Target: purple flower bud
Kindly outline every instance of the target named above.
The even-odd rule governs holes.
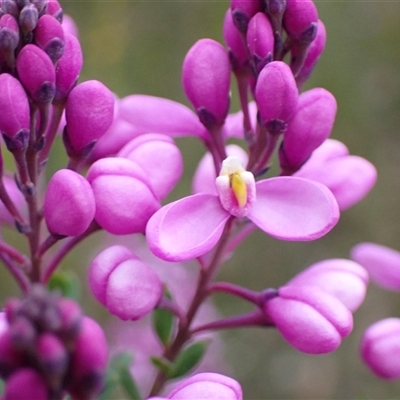
[[[17,22],[15,18],[9,14],[6,14],[0,17],[0,50],[5,51],[14,51],[19,43],[19,27]]]
[[[256,84],[255,93],[256,100],[262,121],[271,134],[280,133],[286,129],[288,121],[296,109],[298,98],[298,90],[292,73],[288,65],[280,61],[273,61],[265,66],[260,73]]]
[[[38,362],[40,363],[41,370],[50,386],[56,388],[61,386],[64,377],[67,371],[68,363],[68,353],[62,341],[55,335],[44,331],[37,339],[35,348]]]
[[[60,22],[55,18],[48,14],[43,14],[39,19],[36,27],[34,31],[35,43],[47,53],[54,64],[59,60],[62,55],[64,51],[64,32]]]
[[[163,290],[161,281],[157,275],[150,267],[135,256],[127,249],[121,246],[112,246],[103,251],[92,261],[89,271],[89,282],[92,292],[96,297],[112,314],[116,315],[123,320],[137,320],[143,317],[153,310],[161,298]]]
[[[108,354],[107,343],[103,332],[99,324],[90,318],[84,317],[82,323],[82,329],[75,342],[75,347],[72,353],[70,361],[70,369],[68,391],[74,399],[81,400],[95,398],[99,391],[101,390],[108,358]]]
[[[56,92],[54,100],[56,102],[66,100],[69,93],[76,84],[83,65],[83,57],[81,47],[78,39],[73,35],[69,33],[65,33],[65,46],[63,54],[59,60],[56,67]]]
[[[306,353],[315,354],[327,353],[336,350],[340,344],[342,339],[347,336],[351,332],[353,325],[352,314],[342,302],[315,286],[299,286],[291,285],[279,288],[279,296],[273,298],[267,301],[264,305],[264,310],[267,315],[275,324],[277,328],[284,338],[290,345],[299,350]]]
[[[201,39],[194,44],[187,54],[183,62],[182,79],[184,90],[186,95],[193,105],[198,115],[200,120],[207,129],[211,129],[216,126],[222,125],[227,115],[229,107],[230,75],[230,66],[228,54],[223,46],[217,42],[211,39]]]
[[[47,7],[47,13],[57,19],[60,23],[64,22],[63,19],[63,11],[61,7],[61,6],[57,0],[48,0]]]
[[[26,209],[27,207],[25,199],[21,191],[16,184],[15,179],[7,175],[3,177],[4,187],[13,203],[18,211],[23,215],[27,214]],[[15,224],[15,219],[10,213],[5,206],[3,202],[0,202],[0,223],[5,223],[11,225]]]
[[[120,150],[117,156],[132,160],[142,167],[154,192],[160,199],[164,199],[170,192],[178,182],[183,172],[183,161],[180,151],[172,139],[165,135],[159,134],[142,135],[132,140]],[[154,160],[150,164],[149,160]]]
[[[23,352],[15,347],[14,343],[13,343],[10,330],[8,330],[0,334],[0,377],[6,378],[12,373],[19,368],[23,366],[26,360]]]
[[[65,298],[61,298],[58,303],[57,307],[61,322],[60,327],[57,333],[64,341],[70,341],[74,339],[79,332],[81,328],[81,324],[83,316],[82,311],[80,307],[76,302],[71,299]]]
[[[64,31],[64,33],[68,33],[73,35],[78,38],[79,35],[78,28],[75,22],[72,17],[68,15],[64,15],[62,19],[62,24]]]
[[[2,10],[4,14],[9,14],[14,17],[17,18],[18,18],[19,9],[16,1],[14,0],[2,0],[1,5]]]
[[[46,7],[50,0],[29,0],[30,2],[36,6],[40,14],[43,10],[44,12],[45,7]]]
[[[31,399],[38,399],[45,400],[49,399],[48,387],[40,374],[33,369],[29,368],[20,369],[10,376],[6,383],[4,398],[4,400],[18,400],[30,398]]]
[[[86,147],[91,145],[99,139],[107,130],[110,126],[113,120],[114,110],[114,97],[111,91],[99,81],[91,80],[82,83],[72,89],[68,96],[66,107],[66,122],[67,120],[66,134],[73,150],[77,152],[83,151]]]
[[[23,133],[27,136],[29,132],[30,118],[29,104],[27,96],[20,82],[9,74],[5,73],[0,74],[0,108],[1,112],[0,119],[0,129],[1,133],[11,139],[15,138],[19,134]]]
[[[235,380],[227,376],[215,373],[199,373],[191,377],[187,378],[176,386],[167,397],[167,399],[213,399],[236,400],[242,400],[243,398],[242,390],[240,384]]]
[[[259,0],[231,0],[231,8],[233,20],[235,25],[239,31],[245,34],[247,30],[248,24],[250,20],[257,12],[262,11],[262,2]]]
[[[47,226],[49,230],[53,235],[62,236],[77,236],[81,234],[88,228],[94,217],[95,213],[95,201],[92,189],[88,181],[83,177],[74,171],[66,169],[61,169],[54,174],[49,183],[46,192],[44,204],[44,214]]]
[[[364,300],[369,279],[367,271],[360,265],[350,260],[344,259],[329,259],[313,264],[289,281],[287,285],[304,286],[317,286],[326,292],[340,300],[350,311],[354,312],[361,305]]]
[[[318,12],[312,0],[287,0],[286,10],[283,17],[283,22],[285,29],[290,37],[296,41],[303,44],[308,44],[312,42],[316,36],[318,23]]]
[[[374,282],[385,289],[395,291],[400,291],[400,252],[397,251],[388,247],[373,243],[364,242],[366,243],[361,243],[354,247],[351,252],[351,258],[363,266],[369,273]]]
[[[249,51],[252,56],[258,73],[267,63],[272,61],[274,48],[274,36],[270,21],[264,13],[259,12],[250,20],[246,36],[246,40]]]
[[[101,159],[94,163],[88,171],[87,178],[92,187],[96,203],[96,213],[95,218],[101,227],[109,232],[117,235],[144,232],[147,223],[149,219],[160,207],[159,201],[151,188],[144,171],[139,165],[129,159],[119,158],[107,158]]]
[[[19,23],[21,30],[25,36],[34,30],[37,24],[38,20],[38,11],[36,7],[32,4],[31,3],[24,6],[19,15]]]
[[[374,373],[380,377],[386,379],[396,379],[400,378],[400,318],[388,318],[377,322],[370,326],[364,333],[361,342],[360,352],[363,360]]]
[[[243,37],[235,26],[233,21],[231,9],[228,9],[225,15],[223,26],[223,36],[226,44],[229,50],[230,61],[234,71],[241,68],[248,66],[249,57],[245,42]]]
[[[17,57],[16,64],[19,77],[22,83],[34,101],[38,103],[48,103],[52,101],[55,93],[55,71],[53,63],[47,54],[38,47],[32,44],[28,44],[22,48]]]
[[[300,95],[296,109],[292,117],[284,134],[284,138],[279,153],[279,157],[281,168],[292,173],[298,170],[308,159],[314,150],[320,146],[330,135],[335,119],[337,107],[336,101],[333,95],[323,88],[315,88],[304,92]]]
[[[297,80],[299,86],[302,86],[304,83],[310,76],[317,62],[325,47],[326,41],[326,30],[324,25],[321,20],[318,20],[318,24],[317,35],[310,45],[305,59],[302,67],[296,77],[296,82]],[[292,55],[295,50],[294,48],[292,51]]]

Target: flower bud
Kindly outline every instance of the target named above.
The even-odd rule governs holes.
[[[259,12],[250,20],[247,32],[246,39],[248,49],[253,58],[257,73],[259,73],[264,66],[273,59],[274,45],[274,36],[270,21],[264,13]]]
[[[12,340],[10,329],[0,334],[0,375],[2,378],[6,378],[16,370],[22,366],[23,366],[26,361],[26,358],[22,351],[16,348]]]
[[[38,20],[38,11],[36,7],[32,4],[30,3],[23,7],[19,15],[19,24],[22,32],[25,36],[27,35],[34,30],[37,24]]]
[[[35,348],[38,361],[42,372],[46,378],[47,383],[54,389],[60,387],[67,371],[68,365],[68,355],[65,347],[62,341],[55,335],[44,331],[37,339]]]
[[[247,49],[243,37],[235,26],[233,21],[231,9],[228,9],[225,15],[223,26],[223,36],[226,44],[229,50],[229,55],[232,68],[235,71],[239,69],[247,67],[249,62],[249,57]]]
[[[262,2],[259,0],[231,0],[231,8],[233,20],[235,25],[240,32],[244,34],[246,33],[249,21],[257,12],[262,11]]]
[[[20,82],[9,74],[5,73],[0,74],[0,108],[1,112],[0,117],[0,130],[6,140],[7,147],[11,150],[18,148],[21,149],[26,148],[28,141],[29,135],[30,115],[28,98]]]
[[[12,177],[5,175],[7,176],[3,176],[3,183],[6,191],[16,208],[22,215],[26,215],[26,202],[24,197],[21,191],[18,187],[15,181]],[[5,223],[11,225],[15,224],[15,219],[10,213],[5,206],[3,202],[0,202],[0,223]]]
[[[49,399],[48,387],[40,374],[31,368],[23,368],[18,370],[7,379],[4,396],[4,400],[8,400],[35,399],[45,400]]]
[[[65,46],[63,54],[59,60],[56,67],[56,91],[54,101],[57,102],[66,100],[69,93],[76,84],[83,65],[83,59],[81,47],[78,39],[73,35],[69,33],[65,33]]]
[[[77,236],[83,233],[88,228],[94,217],[95,213],[95,199],[90,185],[86,179],[72,170],[65,169],[61,169],[54,174],[49,183],[46,192],[44,204],[44,214],[47,226],[49,230],[53,235],[62,236]]]
[[[66,106],[66,119],[67,123],[66,130],[66,134],[69,143],[72,147],[71,151],[79,154],[98,140],[107,130],[110,126],[113,120],[114,110],[114,97],[111,91],[99,81],[91,80],[82,83],[73,88],[69,94]]]
[[[63,11],[60,4],[57,0],[48,0],[47,7],[47,13],[55,18],[61,23],[65,22],[64,21]]]
[[[81,328],[81,324],[83,316],[82,311],[80,307],[76,302],[71,299],[67,298],[62,298],[58,301],[57,308],[61,322],[58,330],[57,331],[58,336],[62,338],[65,342],[72,341],[76,337],[79,332]]]
[[[350,311],[354,312],[362,303],[365,297],[369,278],[367,271],[360,265],[350,260],[344,259],[329,259],[313,264],[290,280],[287,285],[304,286],[317,286],[327,293],[335,297],[343,303]]]
[[[200,120],[207,129],[222,125],[227,115],[229,107],[230,77],[230,66],[228,54],[223,46],[217,42],[211,39],[201,39],[194,44],[187,54],[183,62],[182,79],[184,90],[186,95],[194,107],[198,115]]]
[[[400,318],[388,318],[377,322],[372,325],[365,331],[361,341],[360,351],[363,360],[374,373],[380,377],[386,379],[396,379],[400,378]]]
[[[322,21],[318,19],[318,24],[317,35],[310,45],[305,59],[302,67],[296,77],[296,82],[297,80],[299,86],[302,86],[305,82],[310,76],[322,53],[325,47],[326,41],[326,30],[324,25]],[[292,56],[294,51],[292,50]]]
[[[59,60],[62,55],[64,51],[64,32],[60,22],[55,18],[48,14],[43,14],[39,19],[37,23],[36,27],[34,31],[35,43],[48,54],[50,58],[54,64]]]
[[[1,8],[4,14],[9,14],[15,18],[18,18],[19,9],[16,1],[14,0],[2,0],[1,4]]]
[[[68,15],[64,15],[62,19],[62,25],[65,33],[71,34],[78,38],[79,35],[78,28],[75,22],[72,17]]]
[[[373,243],[364,242],[366,243],[361,243],[354,247],[351,252],[351,258],[364,267],[369,273],[372,280],[380,286],[388,290],[396,291],[400,291],[400,252],[397,251],[388,247]]]
[[[161,281],[155,272],[127,249],[121,246],[113,246],[103,251],[94,259],[90,265],[89,274],[89,281],[92,292],[96,297],[112,314],[116,315],[123,320],[137,320],[143,317],[153,310],[161,298],[163,290]]]
[[[256,85],[255,92],[255,96],[262,122],[271,134],[275,134],[282,133],[286,129],[288,121],[296,109],[298,98],[298,90],[292,73],[289,67],[284,62],[278,61],[274,61],[266,65],[260,73]]]
[[[32,44],[28,44],[22,48],[17,57],[16,64],[19,77],[22,83],[34,101],[41,104],[50,103],[54,97],[55,91],[55,71],[53,63],[47,54],[38,47]]]
[[[1,15],[0,22],[0,50],[6,52],[10,51],[14,51],[18,45],[19,41],[19,27],[17,22],[15,18],[9,14]]]
[[[318,12],[312,0],[287,0],[286,10],[283,17],[283,24],[289,36],[297,42],[303,44],[308,44],[312,42],[316,36],[318,23]]]
[[[235,380],[227,376],[215,373],[199,373],[186,379],[181,382],[171,391],[167,397],[167,399],[190,399],[194,400],[207,399],[242,400],[243,398],[242,390],[239,383]]]
[[[90,318],[84,317],[82,323],[82,328],[75,342],[75,348],[71,355],[70,364],[69,384],[67,390],[75,400],[81,400],[95,398],[102,388],[103,381],[107,364],[108,354],[107,343],[103,332],[99,324]]]
[[[87,178],[92,187],[95,198],[96,206],[96,211],[95,218],[101,227],[109,232],[117,235],[144,232],[148,220],[160,207],[159,201],[153,192],[142,168],[134,162],[129,159],[119,158],[107,158],[101,159],[95,162],[88,171]]]
[[[277,328],[287,342],[295,348],[303,352],[313,354],[318,354],[327,353],[336,350],[344,337],[348,336],[352,329],[353,325],[352,314],[342,302],[315,286],[299,286],[292,285],[279,288],[279,296],[273,298],[266,301],[264,305],[264,311],[267,315],[275,324]]]
[[[292,116],[284,135],[284,139],[279,151],[279,159],[281,167],[284,171],[295,172],[306,162],[314,150],[322,144],[327,139],[331,132],[335,119],[337,107],[336,101],[333,95],[323,88],[315,88],[302,93],[299,97],[296,109]]]
[[[142,135],[132,140],[119,151],[118,156],[129,159],[137,163],[144,171],[153,191],[160,199],[164,199],[174,187],[181,177],[183,170],[183,161],[180,151],[171,138],[165,135],[159,134]],[[150,164],[149,160],[154,160]]]

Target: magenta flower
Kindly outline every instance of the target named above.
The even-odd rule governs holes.
[[[346,146],[340,142],[332,139],[327,139],[322,145],[313,152],[310,158],[294,176],[314,180],[323,184],[331,190],[335,197],[342,211],[349,208],[364,198],[375,184],[377,177],[377,172],[374,166],[364,158],[350,154]]]
[[[91,262],[89,272],[89,281],[90,287],[97,300],[105,306],[113,314],[124,320],[137,320],[143,317],[154,309],[161,297],[163,292],[162,284],[156,273],[146,264],[126,248],[122,246],[115,245],[104,250]]]
[[[306,179],[287,177],[272,178],[255,182],[253,175],[244,169],[238,157],[228,157],[223,163],[220,175],[216,180],[217,194],[200,193],[178,200],[163,207],[150,218],[146,230],[146,234],[151,250],[161,258],[172,261],[181,261],[197,257],[210,251],[219,240],[229,219],[233,217],[240,218],[246,217],[265,232],[278,239],[304,241],[313,240],[324,235],[337,223],[339,216],[338,206],[331,192],[323,185]]]
[[[371,325],[364,333],[361,342],[360,352],[363,360],[374,373],[380,377],[386,379],[396,379],[400,378],[400,318],[386,318]]]
[[[343,338],[349,335],[353,326],[353,321],[351,312],[341,301],[327,293],[317,286],[297,286],[295,283],[279,288],[279,295],[267,300],[264,305],[264,311],[271,320],[287,342],[295,348],[303,352],[313,354],[318,354],[327,353],[336,350],[339,346]]]
[[[307,161],[314,150],[316,149],[327,139],[331,132],[335,118],[337,107],[335,98],[331,93],[322,88],[314,88],[303,93],[299,96],[298,103],[295,111],[291,118],[283,137],[283,141],[279,150],[279,158],[281,167],[284,172],[296,171]]]
[[[36,399],[48,399],[48,388],[46,383],[39,373],[31,368],[22,368],[13,374],[7,381],[6,388],[5,386],[4,400],[17,400],[26,399],[28,394],[27,388],[29,388],[29,398]]]
[[[345,259],[330,259],[315,263],[297,275],[287,283],[287,285],[302,286],[316,286],[339,300],[352,312],[359,308],[364,300],[369,279],[367,271],[360,265],[353,261]]]
[[[225,48],[219,43],[211,39],[201,39],[193,45],[185,57],[182,69],[182,81],[184,90],[186,95],[192,104],[198,115],[200,120],[207,129],[222,125],[228,113],[230,98],[230,64],[228,54]]]
[[[164,400],[168,399],[177,400],[191,399],[192,400],[219,399],[228,400],[242,400],[243,398],[242,390],[240,384],[235,380],[227,376],[215,373],[200,373],[186,379],[180,383],[165,397],[153,397],[147,400]]]
[[[144,171],[138,164],[131,160],[119,157],[113,158],[104,158],[97,161],[92,165],[87,174],[87,178],[92,187],[96,204],[95,218],[101,227],[109,232],[117,235],[144,232],[148,220],[160,207],[160,200],[152,189]]]
[[[66,236],[76,236],[81,234],[87,229],[94,218],[95,214],[95,200],[92,189],[88,181],[83,177],[74,171],[66,169],[61,169],[55,173],[49,182],[46,192],[44,204],[44,214],[47,226],[50,232],[55,235]]]
[[[361,243],[354,247],[351,252],[351,258],[363,266],[369,273],[373,281],[380,286],[386,289],[394,291],[400,291],[400,252],[385,246],[367,242],[365,243]]]

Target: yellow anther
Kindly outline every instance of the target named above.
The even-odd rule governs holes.
[[[246,205],[247,201],[247,188],[246,184],[242,178],[241,177],[239,172],[236,172],[230,175],[230,185],[234,193],[236,199],[238,203],[239,207],[243,207]]]

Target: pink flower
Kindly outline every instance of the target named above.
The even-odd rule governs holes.
[[[90,287],[97,300],[105,306],[113,314],[124,320],[136,320],[141,318],[153,310],[161,298],[163,290],[161,282],[156,273],[145,263],[126,248],[122,246],[115,245],[104,250],[91,262],[89,272],[89,281]]]
[[[279,288],[279,295],[267,300],[264,305],[264,311],[268,317],[272,320],[283,337],[290,345],[299,350],[306,353],[315,354],[327,353],[335,350],[339,347],[341,340],[350,334],[353,326],[353,321],[351,312],[341,301],[327,293],[317,286],[297,286],[295,283]]]
[[[366,270],[360,265],[353,261],[345,259],[330,259],[315,263],[297,275],[289,281],[287,285],[304,286],[317,286],[325,292],[335,297],[339,300],[351,311],[355,311],[362,303],[365,297],[369,278]]]
[[[349,154],[347,147],[339,141],[331,139],[327,139],[324,143],[313,152],[310,158],[294,176],[301,177],[314,180],[323,184],[331,190],[335,197],[341,210],[346,210],[364,198],[374,185],[377,178],[377,173],[375,167],[368,161],[361,157]]]
[[[400,378],[400,318],[387,318],[373,324],[365,331],[361,341],[361,345],[360,349],[362,358],[371,370],[380,377],[386,379],[396,379]]]
[[[216,180],[218,194],[200,193],[180,199],[163,207],[152,216],[147,225],[146,234],[151,249],[158,257],[171,261],[181,261],[197,257],[210,251],[219,240],[229,219],[233,217],[241,218],[246,217],[262,230],[272,236],[284,240],[309,241],[325,235],[337,222],[339,217],[338,206],[331,192],[324,186],[316,182],[301,178],[287,177],[271,178],[255,182],[253,175],[244,169],[238,157],[228,157],[223,163],[220,175]]]
[[[359,244],[352,249],[351,254],[352,259],[361,264],[369,273],[373,281],[380,286],[386,289],[396,291],[400,291],[400,252],[397,251],[388,247],[372,243],[365,242]]]
[[[243,398],[242,390],[240,384],[235,380],[227,376],[215,373],[200,373],[186,379],[176,386],[166,397],[153,397],[147,400],[160,400],[164,399],[185,400],[189,399],[192,400],[218,399],[229,400],[242,400]]]

